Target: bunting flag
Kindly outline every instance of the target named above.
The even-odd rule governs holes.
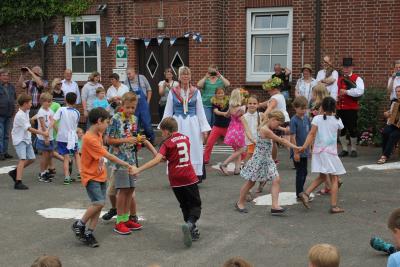
[[[112,37],[108,36],[106,36],[106,45],[108,48],[111,43],[113,39]]]
[[[67,36],[63,36],[62,41],[62,45],[65,45],[66,44],[68,39]]]
[[[120,44],[124,44],[126,39],[125,37],[119,37],[118,39]]]
[[[97,45],[100,45],[101,43],[101,37],[97,37],[96,40]]]
[[[16,52],[18,52],[19,48],[20,47],[15,47],[12,49]]]
[[[185,32],[184,35],[185,38],[188,38],[190,36],[191,32]]]
[[[4,55],[5,53],[6,55],[7,51],[6,49],[2,49],[1,51]]]
[[[81,42],[80,37],[76,36],[78,37],[75,37],[75,45],[78,46],[79,46],[80,42]]]
[[[150,43],[151,39],[144,39],[144,42],[146,49]]]
[[[85,41],[87,44],[89,48],[91,45],[91,38],[89,37],[85,37]]]
[[[36,40],[29,42],[29,45],[31,49],[33,49],[36,43]]]
[[[163,43],[164,38],[162,37],[158,37],[157,39],[158,45],[161,45],[162,41]]]
[[[41,37],[41,40],[44,45],[47,41],[48,39],[48,36],[45,36]]]
[[[54,45],[57,44],[59,37],[57,34],[53,34],[53,43]]]
[[[170,40],[170,44],[171,46],[174,45],[175,41],[176,43],[177,38],[173,37],[171,37]]]

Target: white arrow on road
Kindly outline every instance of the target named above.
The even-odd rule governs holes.
[[[357,167],[359,171],[364,170],[362,169],[379,170],[389,170],[400,169],[400,162],[393,162],[391,163],[379,164],[375,164],[365,165],[359,166]]]
[[[45,218],[58,219],[81,219],[86,210],[84,209],[63,208],[50,208],[46,209],[40,210],[35,211],[40,215]],[[142,216],[138,216],[139,221],[143,221],[146,219]],[[101,216],[107,212],[105,211],[101,212]]]

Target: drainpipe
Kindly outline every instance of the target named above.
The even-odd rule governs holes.
[[[315,10],[316,8],[315,25],[315,69],[316,71],[319,70],[320,66],[321,52],[321,0],[315,0]]]
[[[41,46],[41,58],[40,56],[41,62],[41,66],[43,73],[43,78],[46,77],[47,77],[47,72],[45,68],[45,44],[44,44],[42,45]],[[42,18],[40,21],[41,36],[45,36],[44,22]]]

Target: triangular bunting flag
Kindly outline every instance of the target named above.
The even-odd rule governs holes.
[[[97,45],[100,45],[101,43],[101,37],[97,37],[96,40]]]
[[[150,43],[151,39],[146,39],[148,38],[144,39],[144,42],[146,49]]]
[[[36,40],[29,42],[29,45],[31,49],[33,49],[36,43]]]
[[[57,44],[59,37],[57,34],[53,34],[53,43],[56,44]]]
[[[75,37],[75,43],[77,47],[80,43],[81,42],[80,37],[76,36],[78,37]]]
[[[173,37],[171,37],[170,40],[170,44],[171,46],[174,45],[175,41],[176,43],[177,38]]]
[[[68,37],[67,36],[63,36],[62,41],[62,45],[65,45],[68,39]]]
[[[157,39],[158,45],[161,45],[162,41],[163,43],[164,38],[162,37],[158,37]]]
[[[19,47],[14,47],[13,49],[16,53],[19,49]]]
[[[47,41],[48,40],[48,36],[43,36],[45,37],[41,37],[41,40],[44,45]]]
[[[85,40],[89,48],[91,45],[91,38],[89,37],[85,37]]]
[[[185,34],[184,32],[184,37],[187,38],[190,36],[191,32],[186,32]]]
[[[4,55],[5,53],[6,55],[7,51],[6,49],[2,49],[1,51]]]
[[[192,37],[193,40],[197,40],[198,36],[197,32],[196,34],[195,32]]]
[[[112,37],[106,36],[106,45],[108,48],[111,43],[113,39]]]
[[[202,41],[202,36],[200,34],[199,37],[197,40],[197,42],[201,43]]]
[[[126,39],[125,37],[119,37],[118,39],[120,44],[124,44]]]

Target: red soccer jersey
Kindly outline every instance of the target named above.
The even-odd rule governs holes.
[[[190,160],[190,142],[188,137],[177,132],[172,134],[172,136],[163,143],[159,151],[159,153],[163,155],[168,162],[168,174],[171,187],[178,187],[187,186],[198,182],[198,179],[196,175],[193,167]]]

